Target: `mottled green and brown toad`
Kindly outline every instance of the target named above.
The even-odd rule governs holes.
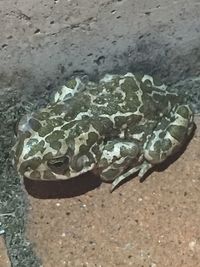
[[[54,96],[52,103],[38,111],[24,116],[18,124],[17,141],[13,149],[14,153],[14,163],[20,175],[35,180],[47,180],[70,179],[88,171],[92,171],[100,176],[104,181],[112,181],[112,190],[123,180],[132,174],[139,171],[139,177],[143,177],[146,172],[155,165],[160,163],[179,150],[186,141],[194,126],[193,119],[193,113],[188,105],[183,103],[179,96],[175,93],[168,92],[165,85],[156,84],[151,76],[128,73],[124,75],[106,75],[98,84],[90,81],[84,83],[78,78],[69,80]]]

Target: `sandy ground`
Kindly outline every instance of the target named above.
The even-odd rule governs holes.
[[[200,211],[199,201],[200,197],[200,152],[199,148],[200,136],[200,131],[197,129],[193,138],[186,149],[180,157],[166,168],[152,172],[144,182],[140,183],[137,177],[126,182],[111,194],[109,191],[110,185],[103,183],[99,186],[99,181],[86,175],[73,184],[72,182],[50,184],[33,184],[26,181],[26,188],[34,197],[29,194],[30,206],[27,234],[31,241],[35,242],[35,251],[42,260],[44,267],[85,266],[109,266],[160,267],[158,266],[189,267],[200,266],[200,229],[199,225]],[[195,120],[200,126],[200,117]]]

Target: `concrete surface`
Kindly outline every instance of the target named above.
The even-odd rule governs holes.
[[[31,92],[49,90],[58,83],[62,83],[65,78],[74,74],[86,73],[95,78],[106,72],[121,72],[143,70],[149,73],[153,73],[164,78],[170,83],[189,76],[198,76],[200,71],[200,39],[199,35],[200,23],[200,4],[198,0],[185,0],[181,1],[163,0],[153,0],[149,1],[141,0],[100,0],[96,1],[68,0],[34,0],[21,0],[15,1],[0,1],[1,38],[0,43],[0,83],[3,96],[7,90],[9,86],[28,95]]]

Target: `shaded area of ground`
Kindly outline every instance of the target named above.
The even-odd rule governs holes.
[[[152,267],[165,266],[190,267],[199,266],[200,256],[200,229],[199,225],[200,211],[199,201],[200,197],[200,152],[199,148],[200,132],[198,128],[192,140],[180,158],[162,172],[154,172],[141,184],[137,177],[124,184],[111,194],[109,192],[110,185],[104,183],[92,190],[88,190],[85,194],[69,198],[53,199],[39,199],[28,195],[31,202],[27,235],[35,244],[35,251],[41,258],[45,267],[61,266],[119,266]],[[200,118],[197,118],[197,128],[200,124]]]

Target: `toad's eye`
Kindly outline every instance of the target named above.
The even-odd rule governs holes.
[[[50,160],[49,160],[47,164],[50,169],[55,173],[60,174],[66,174],[64,173],[68,170],[69,166],[69,158],[66,156],[62,156],[64,157],[57,158]]]

